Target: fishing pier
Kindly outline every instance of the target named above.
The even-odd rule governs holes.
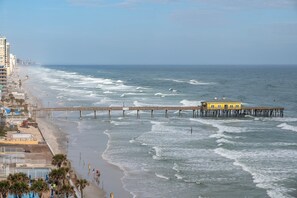
[[[165,112],[165,117],[169,117],[169,111],[174,112],[178,112],[178,116],[182,116],[182,112],[186,111],[191,113],[193,118],[200,117],[243,117],[247,115],[258,117],[284,117],[284,107],[241,107],[243,106],[238,107],[234,106],[234,108],[230,107],[216,108],[213,105],[213,108],[208,108],[204,105],[200,106],[146,106],[116,107],[68,107],[34,108],[33,111],[35,118],[38,112],[42,112],[46,113],[50,115],[54,112],[78,112],[81,119],[82,117],[82,112],[93,112],[94,118],[97,118],[97,112],[107,112],[110,119],[112,112],[117,111],[121,111],[124,118],[127,111],[136,111],[137,118],[140,118],[140,112],[146,111],[150,112],[152,119],[154,116],[154,112],[161,111]]]

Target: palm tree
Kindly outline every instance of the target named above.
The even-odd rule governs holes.
[[[52,164],[58,167],[59,168],[61,167],[62,163],[66,161],[67,160],[67,156],[63,154],[55,154],[57,155],[53,156],[52,160]]]
[[[21,173],[9,174],[9,177],[8,175],[7,179],[10,183],[11,184],[18,183],[16,182],[21,182],[28,183],[30,180],[28,176],[24,173],[20,172]]]
[[[5,180],[1,181],[0,182],[0,193],[1,191],[2,198],[6,198],[8,194],[10,185],[9,181]]]
[[[21,198],[23,194],[31,192],[30,191],[30,189],[28,183],[24,182],[16,182],[12,184],[9,189],[9,192],[15,195],[17,196],[15,197]]]
[[[65,181],[67,173],[65,169],[66,168],[60,168],[58,169],[53,169],[49,174],[50,179],[59,186],[61,186],[61,181],[62,181],[64,185],[65,182],[63,181]]]
[[[42,179],[37,179],[39,180],[34,180],[32,184],[30,189],[32,190],[30,191],[34,191],[33,192],[38,194],[39,198],[42,198],[42,194],[49,191],[49,188],[47,183]]]
[[[79,188],[79,189],[81,193],[81,198],[83,198],[83,189],[90,184],[88,182],[86,179],[78,179],[76,182],[76,187]]]
[[[67,198],[71,195],[75,194],[74,193],[74,188],[70,185],[66,184],[68,185],[64,185],[59,189],[59,193],[61,193],[65,195],[66,197]]]

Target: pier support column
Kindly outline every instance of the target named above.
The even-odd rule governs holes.
[[[125,110],[123,110],[123,117],[125,117]]]
[[[195,110],[193,110],[193,116],[191,117],[195,118]]]
[[[96,119],[97,118],[96,111],[95,109],[94,111],[94,118]]]
[[[179,117],[181,117],[181,111],[183,110],[179,110]]]
[[[166,108],[165,113],[165,117],[168,118],[168,110]]]
[[[82,117],[82,111],[80,109],[79,113],[80,111],[80,120]]]
[[[137,110],[137,118],[140,118],[139,114],[139,110]]]
[[[153,112],[155,111],[151,110],[151,118],[153,118],[154,117]]]
[[[111,110],[108,110],[109,120],[111,117]]]

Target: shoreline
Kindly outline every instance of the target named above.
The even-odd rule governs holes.
[[[47,119],[45,118],[36,118],[36,122],[38,123],[38,128],[44,140],[48,146],[53,155],[58,154],[67,154],[66,145],[62,143],[64,142],[62,141],[67,142],[67,138],[65,133],[62,131],[55,125]],[[105,198],[106,193],[101,189],[97,188],[94,184],[90,182],[90,185],[85,188],[84,190],[84,194],[86,198]],[[37,99],[38,98],[34,96],[32,92],[30,92],[26,86],[25,82],[22,86],[25,92],[28,96],[28,97],[27,101],[32,105],[33,104],[37,104],[42,107],[42,102]],[[17,76],[18,74],[21,78],[22,73],[18,70]],[[78,172],[74,169],[75,174],[79,176]]]
[[[85,198],[100,198],[109,197],[109,192],[122,192],[117,194],[115,193],[115,197],[127,197],[131,197],[131,193],[126,190],[122,182],[122,178],[124,177],[124,171],[117,166],[111,163],[107,160],[103,158],[103,154],[108,148],[108,143],[109,139],[106,134],[102,133],[101,136],[100,147],[100,151],[99,164],[95,164],[100,167],[100,169],[103,173],[100,178],[102,181],[102,188],[93,182],[92,179],[85,177],[81,170],[74,165],[73,168],[75,172],[80,178],[84,178],[89,181],[90,185],[85,188],[84,192]],[[37,118],[36,120],[39,126],[39,130],[46,142],[52,152],[57,153],[62,153],[67,155],[69,160],[74,164],[76,163],[74,159],[71,158],[71,154],[69,152],[69,148],[71,144],[68,131],[61,128],[58,124],[47,118]],[[30,89],[30,92],[27,86],[30,82],[30,78],[27,82],[23,83],[23,90],[27,93],[29,98],[28,101],[31,104],[37,104],[42,107],[42,101],[34,95]],[[24,70],[28,70],[31,68],[19,68],[15,71],[19,76],[19,78],[23,77],[27,74],[21,72]],[[109,191],[105,191],[106,188]]]

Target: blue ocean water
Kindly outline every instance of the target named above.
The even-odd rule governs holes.
[[[132,197],[275,197],[297,197],[297,116],[296,109],[297,67],[283,66],[83,66],[39,66],[22,68],[22,72],[30,76],[28,83],[46,106],[135,106],[168,105],[179,106],[199,105],[201,101],[216,98],[224,98],[242,101],[245,106],[285,106],[285,118],[260,118],[256,117],[236,118],[192,118],[192,112],[182,112],[182,117],[178,117],[178,112],[169,112],[169,118],[164,117],[164,112],[155,112],[152,119],[149,112],[140,112],[140,119],[136,119],[136,112],[127,112],[124,118],[121,112],[112,112],[110,120],[107,112],[97,112],[97,119],[93,119],[93,112],[83,112],[83,118],[79,119],[78,112],[58,112],[53,115],[55,122],[68,132],[69,144],[68,156],[74,161],[83,156],[85,161],[74,164],[82,175],[87,176],[87,171],[80,168],[82,163],[87,166],[88,162],[94,164],[98,163],[95,158],[101,158],[123,170],[122,184],[124,189],[130,193]],[[103,134],[108,140],[107,148],[101,156],[97,148],[104,146],[98,143]],[[110,191],[111,186],[104,186]],[[189,133],[192,127],[193,133]],[[97,164],[98,168],[103,164]]]

